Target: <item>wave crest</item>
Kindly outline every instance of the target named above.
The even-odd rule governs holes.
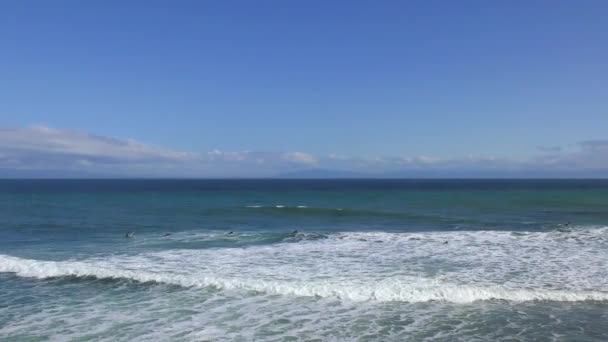
[[[251,279],[223,278],[213,276],[151,271],[153,265],[147,270],[128,269],[106,264],[75,261],[43,261],[0,255],[0,272],[13,273],[18,276],[42,279],[48,278],[69,277],[108,279],[126,279],[144,283],[149,282],[162,283],[190,287],[211,287],[223,290],[241,290],[283,295],[329,297],[352,301],[409,302],[417,302],[440,301],[458,303],[466,303],[489,300],[502,300],[518,302],[531,301],[608,301],[608,292],[513,288],[498,286],[480,286],[468,284],[461,285],[445,283],[434,279],[409,277],[386,278],[371,284],[342,282],[334,280],[301,282],[287,281],[268,281]]]

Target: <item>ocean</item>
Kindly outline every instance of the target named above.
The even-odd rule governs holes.
[[[0,180],[0,341],[608,341],[608,180]]]

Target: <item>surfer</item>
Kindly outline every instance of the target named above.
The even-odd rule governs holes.
[[[130,238],[134,237],[134,232],[132,231],[133,232],[128,232],[125,234],[125,238]]]
[[[571,231],[570,228],[569,229],[571,223],[569,222],[565,222],[567,223],[559,224],[557,230],[561,232],[569,232]]]

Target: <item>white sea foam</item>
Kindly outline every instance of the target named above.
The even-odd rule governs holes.
[[[576,229],[569,232],[537,232],[521,233],[485,231],[412,233],[342,233],[331,235],[327,239],[241,248],[189,250],[175,250],[135,255],[118,255],[108,258],[58,262],[23,259],[0,254],[0,272],[11,272],[24,277],[44,278],[65,276],[132,279],[141,282],[154,282],[174,284],[186,287],[212,287],[225,290],[252,291],[271,294],[336,298],[350,301],[411,302],[439,301],[463,303],[495,299],[519,302],[536,300],[567,301],[608,300],[607,270],[608,260],[608,228]]]
[[[289,206],[288,206],[280,204],[276,205],[274,205],[274,208],[280,209],[287,208],[294,208]],[[246,208],[264,208],[264,206],[260,205],[247,205]],[[303,209],[305,209],[309,207],[305,205],[298,205],[294,207],[296,208]],[[269,207],[271,207],[270,205]]]
[[[561,232],[535,232],[519,233],[490,231],[407,233],[360,232],[331,234],[325,239],[238,248],[220,248],[193,250],[177,249],[167,251],[63,261],[43,261],[0,255],[0,272],[11,272],[21,277],[44,278],[65,276],[128,279],[136,281],[174,284],[182,287],[150,286],[145,289],[124,282],[89,284],[89,280],[77,282],[42,283],[23,296],[38,296],[45,302],[17,299],[8,301],[10,317],[0,325],[0,338],[21,339],[124,341],[172,340],[187,341],[247,341],[322,340],[326,341],[375,340],[391,341],[494,340],[516,333],[523,340],[544,340],[550,332],[560,340],[582,339],[580,327],[600,327],[607,300],[608,228],[597,227]],[[173,234],[180,239],[223,239],[223,232]],[[595,329],[597,340],[606,340],[608,333]],[[0,293],[0,300],[13,294]],[[21,289],[12,293],[21,296]]]
[[[141,282],[152,282],[172,284],[187,287],[212,287],[220,289],[254,291],[274,294],[304,296],[333,297],[355,301],[398,301],[411,302],[442,301],[460,303],[468,303],[481,300],[499,299],[519,302],[538,300],[567,301],[583,301],[590,300],[601,301],[608,300],[608,292],[590,291],[574,291],[535,289],[512,289],[499,286],[488,287],[469,285],[456,285],[423,278],[390,278],[373,283],[366,284],[355,282],[338,282],[334,280],[306,282],[249,279],[243,278],[224,278],[213,276],[182,274],[178,273],[135,270],[126,268],[122,269],[118,265],[101,263],[40,261],[16,258],[7,256],[0,256],[0,272],[11,272],[24,277],[44,278],[68,276],[125,279],[129,279]]]

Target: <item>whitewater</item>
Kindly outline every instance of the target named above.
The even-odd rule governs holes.
[[[9,272],[21,277],[46,278],[66,277],[128,279],[144,283],[149,282],[172,284],[187,287],[212,287],[217,289],[251,291],[280,295],[332,297],[353,301],[398,301],[411,302],[440,301],[467,303],[482,300],[530,301],[539,300],[565,301],[608,300],[608,288],[606,284],[608,253],[599,253],[608,247],[608,227],[574,228],[566,232],[519,232],[471,231],[416,233],[397,233],[363,232],[334,234],[325,239],[239,248],[222,248],[199,250],[172,250],[134,255],[116,255],[99,259],[55,261],[34,260],[0,255],[0,272]],[[197,235],[195,239],[226,238],[221,233]]]

